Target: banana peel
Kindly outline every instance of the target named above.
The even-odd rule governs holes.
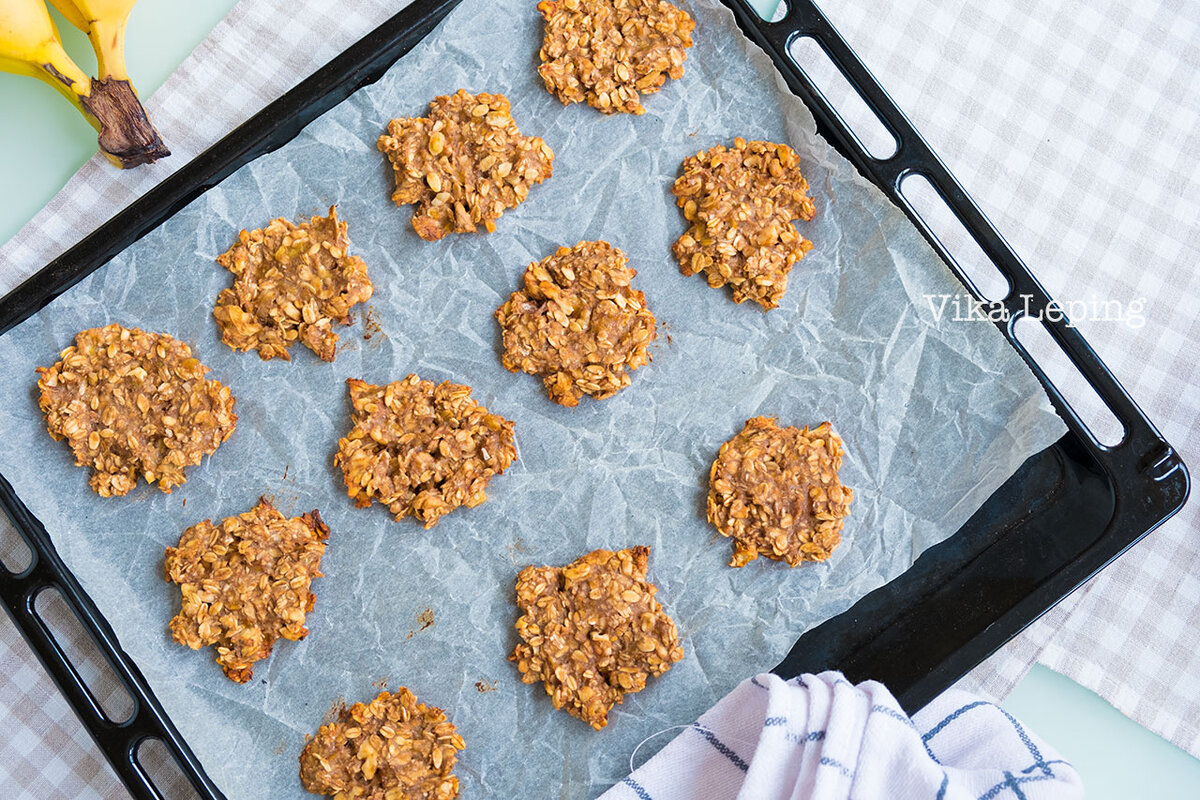
[[[132,3],[124,1],[124,12],[117,17],[109,14],[102,24],[78,9],[65,17],[75,25],[75,17],[85,24],[90,22],[95,34],[85,29],[97,50],[98,61],[103,65],[101,78],[93,80],[82,71],[62,48],[60,37],[43,0],[1,0],[0,5],[0,70],[36,77],[54,88],[76,107],[98,133],[99,149],[116,165],[125,169],[152,162],[171,154],[148,117],[125,73],[123,51],[125,21]],[[70,6],[66,0],[59,0],[55,5]],[[103,62],[97,40],[103,44]],[[111,12],[109,7],[95,10]]]
[[[69,23],[86,34],[96,54],[100,79],[129,80],[125,65],[124,51],[125,31],[128,19],[136,0],[50,0],[51,4],[58,10]]]

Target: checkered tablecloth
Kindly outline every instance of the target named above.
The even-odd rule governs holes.
[[[1200,3],[1165,0],[1014,0],[1010,2],[902,0],[885,3],[825,0],[820,5],[1052,294],[1060,299],[1144,301],[1144,326],[1078,319],[1082,332],[1193,469],[1200,464]],[[1100,693],[1132,718],[1200,758],[1200,524],[1200,504],[1194,503],[972,673],[966,683],[995,697],[1003,696],[1036,660]],[[85,166],[34,220],[0,250],[0,291],[6,291],[403,5],[382,0],[354,0],[332,6],[317,0],[243,0],[146,104],[175,156],[150,167],[118,173],[97,159]],[[0,616],[0,796],[20,800],[126,796],[118,783],[5,614]]]

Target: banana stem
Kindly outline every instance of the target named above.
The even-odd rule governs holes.
[[[149,120],[129,81],[108,78],[101,80],[93,80],[91,95],[79,99],[84,110],[98,122],[99,147],[113,163],[122,168],[129,168],[152,162],[167,156],[170,152]]]
[[[116,19],[97,19],[92,21],[87,32],[97,57],[99,78],[111,78],[119,80],[128,80],[125,61],[124,42],[127,20],[127,16]]]

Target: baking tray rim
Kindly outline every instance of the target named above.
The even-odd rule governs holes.
[[[0,566],[6,608],[131,791],[138,797],[161,797],[144,771],[127,769],[142,738],[162,738],[195,788],[207,797],[221,797],[117,641],[110,627],[59,557],[39,520],[29,513],[0,474],[0,502],[33,554],[30,565],[18,574]],[[374,79],[453,10],[461,0],[416,0],[359,42],[205,151],[0,300],[0,336],[33,314],[241,166],[291,140],[310,121]],[[811,108],[825,137],[906,212],[967,288],[978,296],[973,285],[910,207],[886,189],[910,173],[934,171],[938,192],[978,240],[982,221],[984,250],[992,257],[1005,249],[1039,292],[1039,300],[1049,301],[1040,286],[937,158],[811,0],[789,0],[787,14],[775,23],[762,21],[744,0],[721,0],[733,9],[743,33],[767,52],[797,95]],[[1078,341],[1067,339],[1090,354],[1107,390],[1115,388],[1128,434],[1122,443],[1109,449],[1095,442],[1043,372],[1022,348],[1018,347],[1072,429],[1102,469],[1114,493],[1114,511],[1102,538],[1123,511],[1126,524],[1144,528],[1103,555],[1100,568],[1091,563],[1072,589],[1179,510],[1187,499],[1189,484],[1186,468],[1074,329]],[[34,597],[48,587],[58,588],[134,697],[136,711],[127,724],[106,721],[83,681],[50,636],[32,629]],[[897,153],[881,162],[855,146],[857,139],[832,106],[786,54],[792,43],[802,34],[817,39],[836,66],[898,139]],[[1117,470],[1106,456],[1130,445],[1134,432],[1153,445],[1141,455],[1136,473],[1171,489],[1162,493],[1167,502],[1130,509],[1120,486],[1133,474],[1128,468]],[[1036,608],[1012,608],[994,622],[1012,636],[1070,592],[1048,599],[1041,591],[1029,594]],[[280,125],[258,133],[253,128],[271,116],[289,122],[281,135]],[[402,35],[412,39],[397,56],[380,58]],[[1096,375],[1081,369],[1111,408],[1113,400],[1093,384]],[[132,238],[114,235],[126,227],[138,232]],[[1012,280],[1012,264],[997,267]],[[118,749],[104,745],[112,737],[121,740]],[[249,133],[258,137],[249,144],[240,141]],[[1126,419],[1131,407],[1134,412],[1135,427]],[[822,624],[826,625],[850,614],[853,609]],[[14,587],[21,600],[13,602]]]

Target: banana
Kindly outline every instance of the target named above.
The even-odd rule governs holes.
[[[3,0],[0,4],[0,70],[39,78],[53,87],[84,114],[81,100],[91,94],[91,80],[70,58],[62,47],[58,32],[42,0]]]
[[[75,27],[87,34],[97,57],[100,79],[128,80],[124,56],[124,39],[127,20],[136,0],[49,0],[57,10]]]
[[[124,19],[129,15],[127,9],[119,27],[100,26],[98,36],[108,36],[109,43],[116,47],[116,54],[104,62],[107,69],[118,71],[101,80],[92,80],[72,61],[63,48],[58,33],[43,0],[0,0],[0,70],[35,77],[49,84],[73,104],[97,131],[100,150],[118,167],[131,167],[157,160],[170,154],[148,119],[127,78],[116,76],[124,73],[123,46]]]

